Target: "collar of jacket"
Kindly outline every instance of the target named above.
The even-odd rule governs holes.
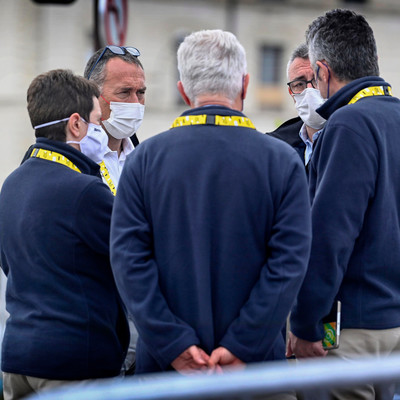
[[[82,153],[71,146],[63,142],[52,140],[45,138],[41,137],[36,139],[36,142],[32,149],[36,148],[40,148],[52,151],[58,152],[66,157],[79,168],[81,172],[88,175],[99,176],[100,172],[100,166],[93,161]]]
[[[266,134],[273,137],[283,140],[290,145],[294,147],[299,147],[305,150],[305,144],[301,138],[299,134],[300,130],[304,123],[300,117],[295,117],[281,124],[277,129],[272,132],[267,132]]]
[[[349,83],[342,88],[330,98],[320,107],[315,111],[327,120],[337,109],[346,105],[351,100],[353,96],[363,89],[372,86],[391,86],[381,78],[377,76],[368,76],[361,78],[357,79]]]
[[[186,111],[181,114],[181,116],[192,115],[200,115],[204,114],[211,115],[234,116],[240,116],[245,117],[247,116],[238,111],[224,106],[216,105],[207,105],[200,107],[191,109]]]

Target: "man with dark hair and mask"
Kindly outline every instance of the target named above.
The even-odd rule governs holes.
[[[103,180],[110,187],[111,191],[115,194],[121,172],[127,156],[139,143],[136,133],[142,122],[144,113],[145,95],[146,90],[144,69],[138,58],[140,54],[139,50],[134,47],[114,46],[110,45],[98,50],[87,62],[84,73],[84,77],[96,83],[100,91],[99,101],[102,113],[102,119],[101,124],[108,137],[108,147],[100,163]]]
[[[316,82],[314,76],[314,72],[311,66],[308,54],[308,49],[307,45],[303,43],[294,50],[291,55],[287,66],[288,90],[294,101],[299,116],[291,119],[282,124],[274,131],[267,134],[282,140],[289,144],[296,150],[306,166],[311,158],[313,143],[317,138],[326,121],[315,111],[324,101],[316,87]]]
[[[97,129],[103,133],[97,135],[97,140],[102,142],[97,143],[91,138],[80,144],[81,152],[100,165],[100,171],[103,181],[109,188],[112,194],[115,195],[123,166],[127,157],[139,143],[136,133],[142,122],[144,110],[146,86],[143,67],[139,59],[140,52],[137,48],[128,46],[127,47],[110,45],[100,49],[91,56],[85,67],[84,77],[95,83],[99,89],[100,93],[99,101],[102,114],[101,126]],[[127,357],[123,366],[123,373],[132,374],[134,369],[137,335],[133,322],[129,319],[131,334],[131,341]],[[24,157],[23,162],[30,157],[33,146],[30,146]]]
[[[321,95],[327,100],[316,110],[327,122],[315,145],[309,168],[309,179],[313,237],[308,270],[291,315],[291,332],[287,355],[295,354],[297,358],[322,357],[352,360],[365,356],[385,357],[391,353],[400,351],[400,187],[400,137],[397,130],[400,125],[400,100],[393,96],[390,84],[379,76],[378,55],[373,31],[364,17],[350,10],[337,9],[328,12],[314,20],[310,25],[306,34],[310,60]],[[322,345],[324,335],[323,320],[337,301],[341,301],[341,327],[339,348],[327,352]],[[385,394],[372,384],[345,391],[335,391],[333,399],[392,399],[394,389],[387,385]]]
[[[7,277],[6,304],[9,315],[2,347],[2,365],[5,400],[16,400],[35,392],[63,385],[119,375],[129,342],[129,332],[124,310],[116,288],[109,260],[109,236],[113,196],[101,180],[99,166],[81,151],[89,148],[95,155],[102,152],[105,133],[100,129],[101,113],[98,97],[99,91],[95,84],[66,70],[54,70],[40,75],[33,80],[27,92],[28,113],[37,139],[27,159],[4,181],[0,198],[0,264]]]

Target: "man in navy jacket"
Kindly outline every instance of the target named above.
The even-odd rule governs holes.
[[[107,141],[99,127],[101,112],[97,97],[100,93],[94,84],[65,70],[55,70],[35,77],[28,90],[28,110],[37,139],[29,158],[6,179],[0,195],[0,243],[1,265],[7,277],[6,306],[9,313],[2,348],[5,400],[18,399],[31,393],[67,383],[115,376],[119,374],[129,340],[129,333],[124,311],[114,282],[109,260],[109,231],[113,197],[107,186],[103,184],[99,174],[99,166],[79,151],[84,146],[90,146],[93,151],[102,151],[101,146]]]
[[[241,112],[249,81],[244,50],[232,33],[215,30],[196,32],[186,38],[177,51],[181,81],[177,82],[180,93],[191,109],[175,120],[171,129],[145,141],[129,157],[122,173],[112,217],[111,249],[112,265],[117,284],[126,307],[134,319],[139,332],[136,373],[172,370],[187,373],[266,360],[284,359],[284,342],[281,331],[304,276],[309,253],[310,235],[309,204],[304,167],[293,149],[285,143],[258,132],[250,120]]]
[[[297,358],[327,355],[322,346],[323,328],[322,319],[338,299],[342,304],[342,329],[339,348],[329,352],[329,356],[350,359],[369,354],[384,356],[400,349],[400,230],[399,226],[400,204],[400,134],[400,100],[392,96],[390,85],[379,77],[378,60],[373,33],[365,18],[349,10],[333,10],[318,18],[310,25],[307,35],[310,57],[321,94],[328,100],[317,110],[328,122],[316,143],[309,170],[313,236],[309,267],[291,318],[292,337],[290,353],[294,352]],[[347,399],[375,398],[376,394],[372,384],[355,391],[335,394],[334,398]]]

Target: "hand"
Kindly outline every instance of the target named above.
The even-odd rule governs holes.
[[[208,369],[208,362],[210,357],[200,348],[194,345],[188,348],[175,359],[171,364],[174,369],[184,375],[189,375],[204,371]]]
[[[301,339],[297,337],[291,332],[289,332],[289,337],[286,352],[286,357],[289,357],[293,355],[297,358],[326,357],[327,351],[323,348],[322,341],[311,342],[306,340]]]
[[[227,349],[223,347],[218,347],[212,352],[208,362],[209,367],[217,372],[222,373],[222,367],[240,367],[244,368],[245,364],[239,359],[235,356]]]

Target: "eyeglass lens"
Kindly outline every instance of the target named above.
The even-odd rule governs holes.
[[[314,78],[313,79],[308,81],[304,80],[296,80],[289,83],[289,87],[293,93],[298,94],[302,93],[307,87],[308,84],[311,84],[314,89],[316,86],[316,82]]]

